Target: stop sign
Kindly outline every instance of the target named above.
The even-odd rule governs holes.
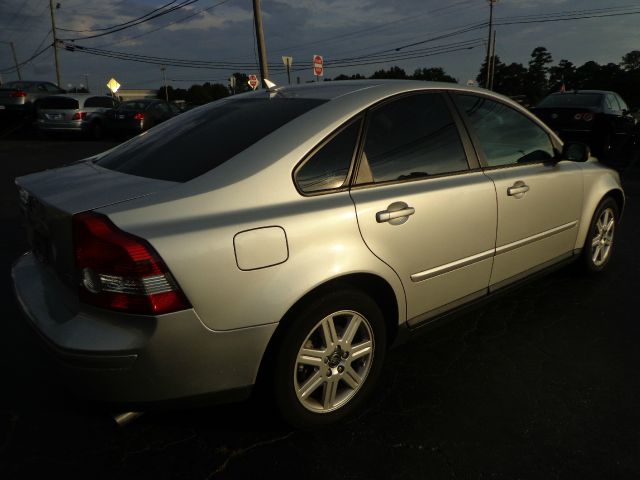
[[[313,67],[314,75],[319,76],[323,76],[323,57],[320,55],[314,55],[313,58]]]
[[[251,74],[248,78],[248,83],[250,87],[254,90],[256,89],[259,83],[259,82],[256,75],[255,74]]]

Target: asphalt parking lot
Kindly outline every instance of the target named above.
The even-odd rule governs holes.
[[[112,147],[115,141],[95,142],[72,138],[35,138],[31,132],[0,132],[0,244],[2,327],[0,335],[0,362],[3,380],[0,401],[0,479],[67,477],[72,478],[182,478],[187,479],[234,478],[441,479],[640,479],[640,330],[639,311],[640,161],[640,152],[627,153],[608,159],[622,174],[627,196],[627,205],[610,270],[600,276],[584,277],[567,268],[531,283],[463,316],[391,353],[385,366],[382,384],[365,410],[350,422],[317,432],[291,431],[256,401],[226,406],[146,414],[125,428],[118,428],[105,410],[70,395],[50,373],[48,362],[19,313],[12,294],[9,274],[12,261],[26,249],[12,179],[25,173],[58,166]]]

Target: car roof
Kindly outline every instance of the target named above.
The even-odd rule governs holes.
[[[368,80],[351,80],[329,81],[324,82],[290,86],[277,86],[267,90],[259,90],[254,93],[276,93],[286,97],[299,98],[307,98],[327,100],[332,100],[342,96],[366,91],[372,88],[398,92],[429,88],[434,89],[464,89],[473,90],[473,88],[465,87],[455,83],[433,82],[410,80],[366,79]]]

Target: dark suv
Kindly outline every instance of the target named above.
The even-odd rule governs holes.
[[[560,135],[564,141],[581,141],[587,143],[596,154],[602,156],[629,144],[637,131],[637,121],[624,101],[617,93],[609,91],[591,90],[579,90],[562,93],[554,93],[548,96],[535,107],[530,110]]]

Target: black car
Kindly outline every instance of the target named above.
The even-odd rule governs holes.
[[[180,110],[174,105],[163,100],[155,99],[144,99],[127,101],[120,104],[118,108],[111,110],[106,113],[106,123],[107,129],[114,133],[129,134],[138,134],[180,113]]]
[[[530,110],[560,135],[564,141],[581,141],[587,143],[597,155],[605,155],[616,149],[626,146],[632,141],[637,131],[636,120],[624,100],[616,92],[596,90],[578,90],[561,93],[552,93]]]

